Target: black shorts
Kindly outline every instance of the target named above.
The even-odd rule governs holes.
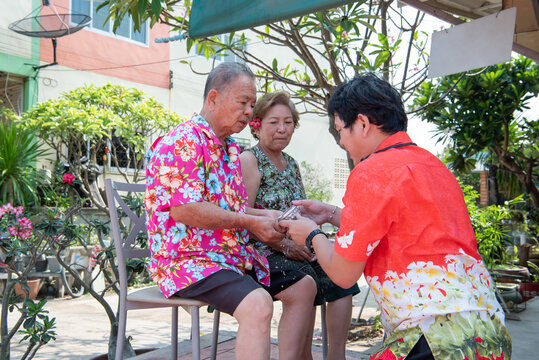
[[[231,270],[220,270],[203,279],[200,280],[174,294],[176,296],[195,299],[206,302],[222,312],[232,315],[237,307],[246,296],[252,291],[263,287],[255,280],[256,276],[253,271],[246,275],[242,275]]]
[[[237,307],[246,296],[255,289],[262,288],[266,290],[272,297],[275,301],[275,295],[294,284],[305,276],[305,274],[296,270],[280,271],[272,271],[270,274],[270,286],[267,287],[258,283],[255,272],[251,270],[242,275],[231,270],[221,270],[175,293],[176,296],[195,299],[206,302],[214,307],[218,310],[226,313],[232,315]]]
[[[411,351],[406,357],[405,360],[434,360],[431,350],[424,336],[422,335]]]
[[[283,273],[282,277],[295,277],[309,275],[316,281],[318,290],[315,298],[314,305],[321,305],[325,302],[332,302],[350,295],[354,295],[359,294],[360,290],[357,284],[347,289],[342,288],[335,284],[324,271],[317,261],[312,262],[291,260],[283,254],[279,252],[274,252],[267,257],[272,275],[272,284],[274,281],[273,273],[277,278],[279,273]]]

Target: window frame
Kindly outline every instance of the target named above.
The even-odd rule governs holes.
[[[112,21],[108,21],[109,27],[108,31],[94,27],[93,25],[93,17],[92,17],[94,10],[94,4],[95,0],[70,0],[70,9],[73,10],[74,8],[73,3],[76,1],[88,1],[90,4],[90,15],[92,18],[92,20],[89,25],[85,27],[86,30],[117,39],[148,48],[149,47],[150,33],[149,21],[147,20],[142,24],[146,29],[146,36],[145,42],[134,40],[132,38],[134,30],[133,27],[133,20],[129,16],[129,37],[117,34],[112,31]],[[69,23],[73,24],[70,16]]]

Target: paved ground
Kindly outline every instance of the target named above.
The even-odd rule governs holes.
[[[60,299],[50,299],[46,306],[52,317],[56,317],[57,327],[57,340],[39,350],[35,359],[75,359],[88,360],[105,353],[107,349],[109,322],[103,309],[94,299],[87,295],[77,299],[64,298]],[[169,359],[170,331],[170,310],[164,309],[129,311],[127,329],[135,348],[157,348],[161,350],[136,357],[140,360],[151,360]],[[538,360],[536,348],[539,330],[539,298],[528,301],[526,310],[517,314],[521,321],[508,320],[507,325],[513,341],[513,360]],[[234,333],[238,325],[232,317],[223,314],[221,318],[220,331],[219,360],[233,359]],[[379,343],[375,342],[352,343],[347,348],[347,359],[367,359]],[[201,309],[201,330],[203,344],[209,344],[209,335],[211,331],[213,315]],[[280,303],[275,303],[272,331],[272,359],[277,359],[276,332],[280,311]],[[185,312],[180,310],[180,321],[179,338],[189,339],[190,316]],[[318,312],[313,350],[314,359],[322,359],[320,343],[320,325]],[[366,290],[366,284],[359,283],[363,291],[354,298],[353,318],[357,318]],[[371,294],[362,315],[363,320],[375,315],[378,311]],[[24,350],[23,345],[19,344],[20,335],[12,343],[12,359],[20,359]],[[179,346],[180,359],[190,359],[190,343],[185,340]],[[202,358],[208,358],[209,349],[205,349]],[[115,305],[115,297],[108,297],[108,301]]]

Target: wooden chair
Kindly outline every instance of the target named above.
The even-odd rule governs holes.
[[[106,178],[105,187],[111,222],[111,228],[116,252],[119,276],[120,291],[118,337],[116,352],[116,359],[121,360],[123,357],[124,341],[126,330],[127,310],[172,307],[171,343],[172,347],[171,359],[177,360],[178,354],[178,307],[182,307],[191,314],[192,359],[200,359],[200,341],[199,308],[209,304],[196,300],[176,297],[172,297],[168,299],[163,296],[157,286],[152,286],[136,290],[128,293],[127,282],[126,260],[130,258],[141,258],[150,257],[150,250],[136,247],[134,242],[139,232],[146,231],[146,212],[138,215],[129,207],[121,197],[119,192],[132,193],[145,193],[145,184],[132,184],[117,182]],[[213,326],[211,359],[216,359],[216,354],[220,313],[215,309]],[[131,229],[127,237],[123,238],[120,229],[120,219],[117,212],[121,209],[131,221]]]

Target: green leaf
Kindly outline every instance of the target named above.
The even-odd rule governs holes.
[[[152,12],[156,15],[160,15],[161,11],[161,0],[152,0],[151,6]]]

